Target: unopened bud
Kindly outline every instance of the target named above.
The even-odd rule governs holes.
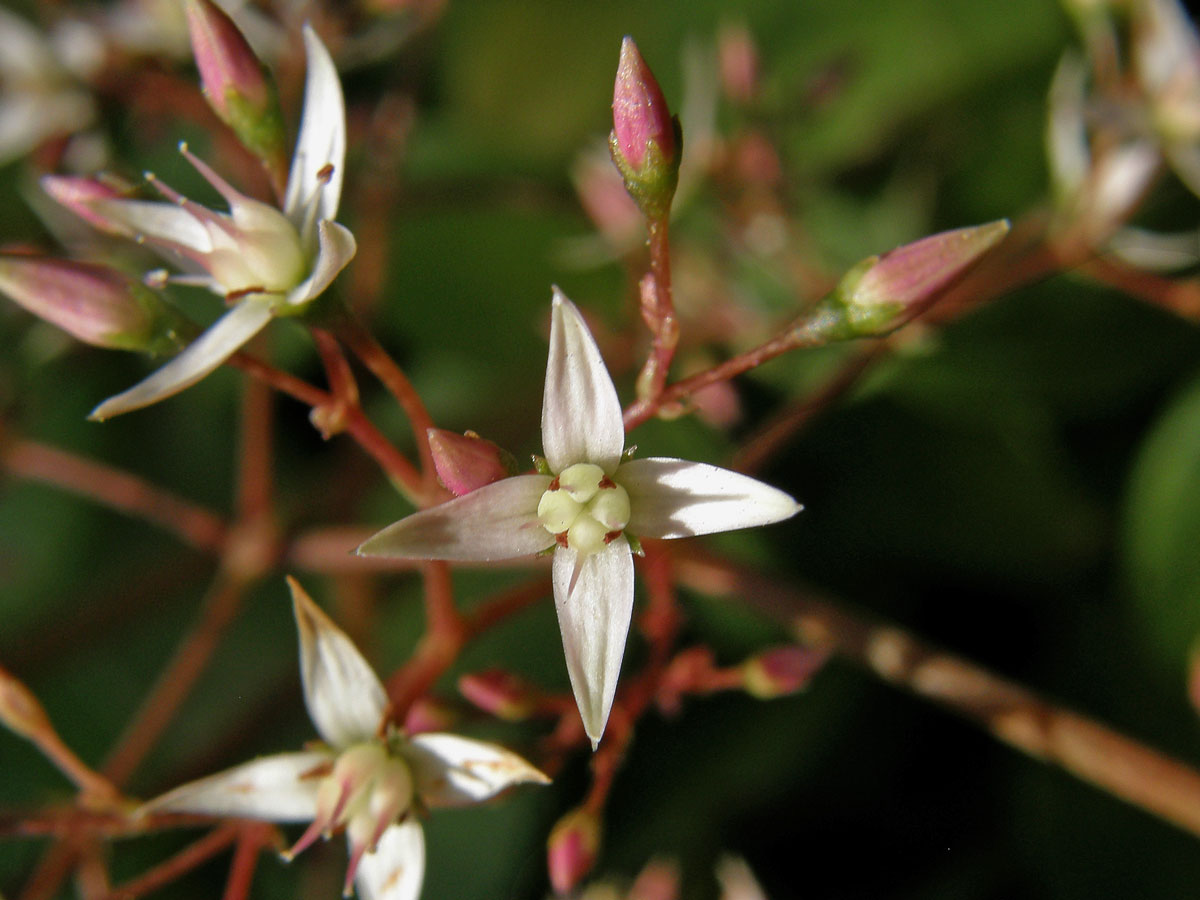
[[[456,723],[456,717],[453,711],[445,704],[426,696],[419,698],[413,702],[404,718],[403,725],[404,732],[409,735],[432,732],[440,732],[452,730]]]
[[[427,433],[437,475],[445,487],[458,497],[517,472],[517,463],[511,455],[495,444],[470,431],[463,434],[431,427]]]
[[[229,16],[210,0],[187,0],[186,6],[191,42],[204,93],[219,118],[229,126],[248,149],[269,165],[286,164],[286,152],[283,122],[274,84],[242,34]]]
[[[967,227],[936,234],[860,262],[845,275],[825,305],[827,310],[837,315],[845,337],[883,335],[902,325],[922,310],[944,290],[965,273],[989,250],[1005,236],[1011,227],[1006,219],[982,225]]]
[[[647,218],[662,219],[668,215],[677,183],[682,139],[677,119],[671,115],[661,89],[631,37],[626,36],[622,43],[612,105],[614,127],[610,137],[610,148],[614,162],[624,178],[626,188]]]
[[[550,883],[557,894],[568,894],[593,867],[598,853],[600,836],[597,816],[581,807],[570,812],[558,821],[550,833],[547,844],[547,860]]]
[[[0,290],[33,314],[57,326],[84,343],[112,349],[141,350],[157,353],[179,348],[181,341],[180,332],[186,329],[185,321],[160,297],[136,279],[103,265],[44,257],[0,254]]]
[[[535,693],[533,688],[523,680],[511,673],[498,669],[490,669],[462,675],[458,683],[459,692],[472,704],[498,718],[508,721],[521,721],[531,716],[535,706]]]
[[[813,676],[823,665],[829,656],[827,652],[793,645],[771,648],[746,661],[742,666],[744,690],[758,699],[769,699],[790,694],[805,688]]]
[[[40,702],[24,684],[4,669],[0,667],[0,722],[20,736],[30,738],[40,734],[52,732],[52,726]]]
[[[678,865],[671,860],[652,860],[645,865],[629,889],[627,900],[678,900],[680,889],[680,875]]]
[[[728,97],[735,102],[746,103],[754,99],[758,91],[758,77],[759,63],[757,47],[748,29],[743,24],[722,26],[718,32],[718,54],[719,70],[723,89]]]

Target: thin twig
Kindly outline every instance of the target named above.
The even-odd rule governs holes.
[[[242,823],[232,822],[218,827],[201,839],[140,876],[114,888],[105,900],[133,900],[167,885],[222,851],[236,840],[244,827]]]
[[[209,552],[219,552],[225,543],[226,525],[217,514],[125,471],[34,441],[16,439],[3,452],[3,464],[11,472],[21,477],[45,482],[80,495],[108,507],[150,522],[175,534],[191,546]]]
[[[420,459],[424,482],[422,497],[426,505],[445,499],[445,492],[438,488],[427,431],[433,426],[433,422],[423,402],[408,377],[377,340],[352,313],[346,311],[332,323],[333,330],[352,352],[379,380],[400,405],[408,418]]]
[[[116,785],[123,784],[132,774],[173,719],[179,707],[209,663],[224,631],[239,610],[246,586],[244,581],[222,571],[210,588],[197,621],[188,631],[142,706],[124,731],[102,769],[103,773]]]
[[[1200,772],[1087,717],[1057,705],[962,658],[933,647],[899,627],[864,616],[750,570],[688,548],[677,556],[677,571],[682,584],[707,595],[734,597],[791,627],[803,642],[839,653],[887,681],[975,722],[1001,741],[1041,761],[1058,766],[1073,775],[1200,838]]]

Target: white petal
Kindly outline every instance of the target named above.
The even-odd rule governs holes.
[[[496,745],[446,733],[424,733],[414,737],[409,741],[410,754],[417,791],[429,806],[456,806],[482,802],[510,786],[521,783],[549,783],[549,778],[518,755]]]
[[[318,225],[318,249],[311,273],[308,278],[288,293],[286,304],[290,306],[302,306],[321,294],[356,254],[356,240],[348,229],[338,223],[330,221],[320,221]]]
[[[309,774],[331,763],[330,755],[320,752],[297,752],[264,757],[179,787],[146,803],[138,810],[138,814],[171,812],[258,819],[280,822],[310,821],[315,817],[318,779]]]
[[[590,462],[599,465],[610,475],[615,470],[624,447],[624,429],[621,409],[615,388],[595,342],[578,309],[555,287],[553,293],[551,331],[542,416],[542,436],[545,455],[552,471],[557,473],[573,463]]]
[[[615,479],[629,493],[631,513],[628,529],[635,535],[656,538],[678,538],[769,524],[790,518],[803,508],[787,494],[748,476],[711,465],[664,458],[647,458],[629,461],[620,467]]]
[[[613,541],[602,551],[589,555],[578,565],[578,552],[568,548],[556,548],[553,564],[554,595],[569,676],[586,732],[595,748],[603,733],[614,697],[631,617],[634,592],[634,574],[631,550],[622,536]]]
[[[259,300],[244,300],[224,315],[182,352],[151,375],[133,387],[104,401],[93,410],[88,418],[99,421],[155,403],[185,389],[208,375],[266,326],[273,316],[272,304]]]
[[[126,229],[129,236],[141,236],[153,242],[160,242],[177,247],[181,252],[208,253],[213,249],[212,234],[198,219],[183,207],[174,203],[116,199],[97,199],[87,204],[91,209],[114,225]]]
[[[341,748],[375,737],[387,710],[386,692],[373,670],[352,642],[314,602],[294,579],[288,577],[299,634],[302,677],[306,704],[313,722],[323,739],[332,746]]]
[[[305,95],[301,123],[285,196],[284,213],[302,233],[308,224],[335,218],[340,200],[346,145],[346,124],[343,94],[336,68],[325,46],[312,28],[306,24],[303,32],[306,50],[307,68]],[[328,164],[334,168],[324,181],[319,174]]]
[[[421,891],[425,861],[424,839],[421,825],[411,816],[402,823],[389,826],[383,833],[374,852],[365,854],[360,861],[356,876],[356,884],[360,900],[417,900]]]
[[[500,480],[442,504],[406,517],[377,533],[357,549],[358,554],[368,556],[389,556],[403,558],[483,561],[510,559],[534,554],[553,546],[554,538],[540,523],[537,516],[538,502],[552,480],[548,475],[521,475]]]

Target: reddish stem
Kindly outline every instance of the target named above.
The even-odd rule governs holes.
[[[116,785],[124,783],[132,774],[173,719],[180,705],[208,664],[225,629],[233,619],[240,607],[246,583],[223,573],[217,579],[206,598],[199,619],[187,633],[136,715],[127,727],[102,769],[103,773]]]
[[[695,550],[686,549],[676,558],[679,582],[708,595],[732,597],[791,627],[806,645],[833,650],[886,681],[947,708],[984,728],[999,740],[1043,762],[1056,764],[1072,775],[1200,837],[1200,772],[1086,717],[1052,703],[1021,686],[929,644],[898,626],[862,615],[748,569]]]
[[[260,854],[262,849],[270,844],[275,833],[274,827],[260,823],[251,823],[242,825],[222,900],[247,900]]]
[[[421,475],[413,465],[374,425],[356,404],[346,408],[343,413],[343,424],[347,432],[380,466],[400,489],[411,497],[418,497],[423,483]],[[329,407],[334,401],[332,395],[245,353],[237,353],[229,361],[250,375],[266,383],[278,391],[314,409]]]
[[[397,401],[408,417],[421,463],[423,482],[421,498],[426,506],[445,499],[446,493],[438,486],[427,432],[434,424],[419,395],[405,373],[373,336],[352,313],[346,311],[333,322],[334,331],[339,338],[381,382]]]
[[[757,347],[736,356],[718,365],[666,387],[656,397],[641,399],[630,405],[623,414],[626,431],[631,430],[655,415],[664,406],[684,400],[697,391],[714,383],[728,380],[785,353],[798,348],[823,346],[828,340],[823,319],[806,319],[797,323],[781,334]]]
[[[244,827],[242,823],[232,822],[218,827],[201,839],[140,876],[113,889],[105,900],[131,900],[164,887],[219,853],[237,840]]]
[[[86,497],[111,508],[137,517],[170,531],[195,548],[210,552],[219,552],[226,542],[226,525],[218,515],[127,472],[34,441],[16,440],[3,450],[3,465],[16,475],[45,482]]]

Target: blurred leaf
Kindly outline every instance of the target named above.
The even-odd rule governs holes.
[[[1144,440],[1129,481],[1124,534],[1124,562],[1141,636],[1149,641],[1160,663],[1177,674],[1181,693],[1189,648],[1200,633],[1200,504],[1200,380],[1193,380],[1166,408]]]

